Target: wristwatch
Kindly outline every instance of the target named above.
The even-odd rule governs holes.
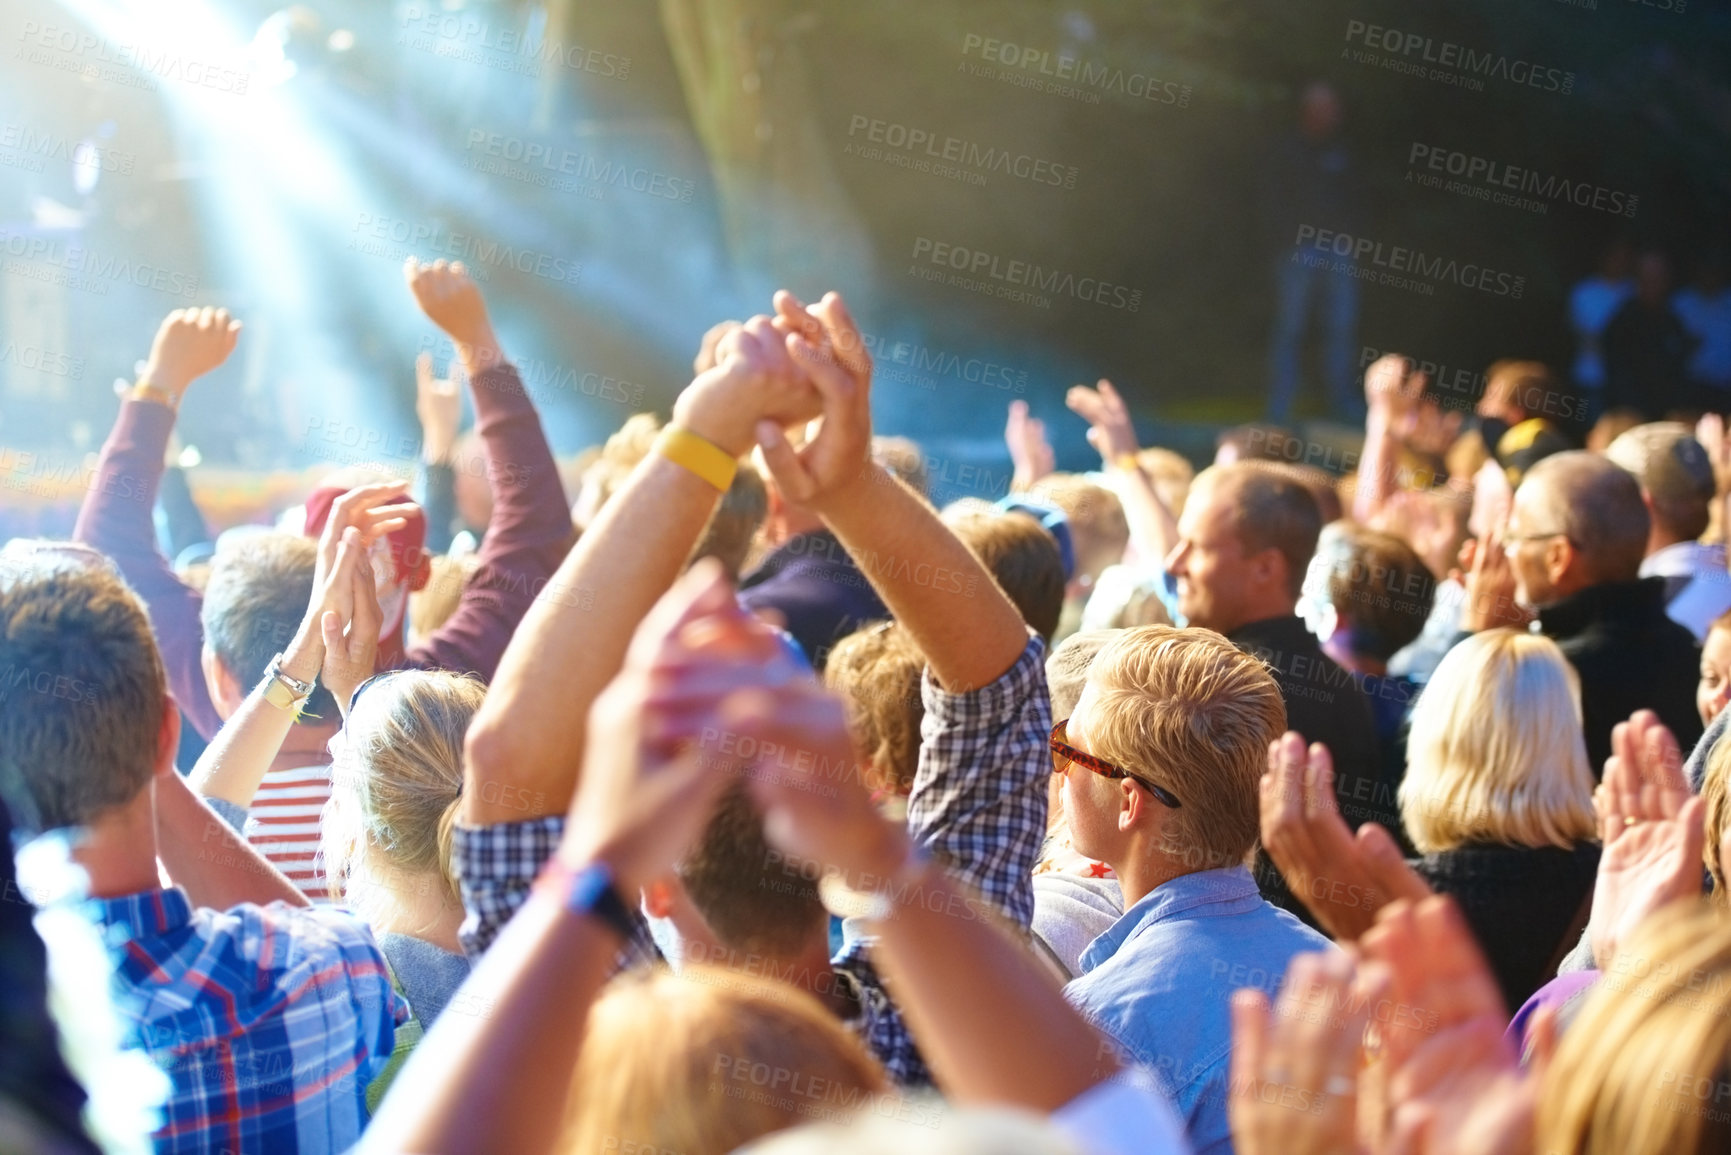
[[[622,940],[629,941],[638,934],[638,921],[617,888],[610,868],[599,862],[579,869],[568,866],[555,857],[547,862],[537,877],[532,890],[555,900],[569,913],[592,916],[615,931]]]
[[[315,683],[297,679],[285,673],[281,667],[283,655],[279,652],[270,662],[265,672],[266,684],[264,691],[264,699],[272,705],[298,715],[300,711],[315,689]]]

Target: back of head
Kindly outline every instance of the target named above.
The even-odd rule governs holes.
[[[150,781],[157,764],[167,696],[166,677],[144,607],[116,574],[98,566],[25,564],[0,567],[0,788],[19,828],[33,832],[86,824],[109,810],[133,801]]]
[[[1091,753],[1168,788],[1184,804],[1168,816],[1169,844],[1190,870],[1212,869],[1238,864],[1257,842],[1259,827],[1259,783],[1266,767],[1269,744],[1286,730],[1286,710],[1278,686],[1264,665],[1210,630],[1149,626],[1118,631],[1093,658],[1078,713],[1085,712]]]
[[[312,592],[317,561],[317,546],[313,539],[270,531],[224,541],[214,557],[204,595],[202,613],[205,642],[234,679],[241,694],[249,693],[263,678],[269,662],[290,643],[305,616]],[[335,701],[321,683],[304,709],[309,722],[318,723],[337,717]]]
[[[1047,657],[1045,665],[1050,696],[1052,717],[1057,720],[1065,719],[1072,715],[1082,692],[1095,657],[1117,634],[1118,630],[1104,629],[1072,634],[1051,650]]]
[[[1328,524],[1319,536],[1315,566],[1325,577],[1326,596],[1346,632],[1346,645],[1352,653],[1384,662],[1420,635],[1434,603],[1435,577],[1410,545],[1398,538],[1345,520]]]
[[[479,680],[442,671],[402,670],[380,676],[362,689],[333,748],[332,794],[321,824],[321,847],[333,894],[370,914],[393,902],[393,891],[408,879],[436,880],[454,900],[457,885],[451,862],[452,835],[463,779],[463,739],[486,690]]]
[[[910,791],[917,767],[921,726],[924,714],[921,687],[926,658],[906,630],[892,622],[868,625],[842,639],[829,651],[824,668],[824,683],[844,700],[852,742],[870,768],[870,787],[905,795]]]
[[[918,443],[905,436],[878,435],[872,438],[872,455],[875,463],[889,472],[922,497],[929,497],[929,479],[924,454]]]
[[[585,1041],[570,1082],[574,1091],[558,1149],[573,1152],[628,1151],[723,1155],[754,1139],[815,1119],[846,1118],[870,1108],[873,1097],[889,1089],[882,1069],[853,1034],[811,996],[786,984],[730,970],[693,966],[677,974],[643,970],[617,978],[590,1010]]]
[[[785,959],[804,951],[827,925],[827,913],[818,896],[816,881],[821,874],[816,863],[799,862],[771,848],[763,834],[761,817],[741,781],[726,789],[699,841],[678,866],[678,876],[697,911],[722,946],[729,952]]]
[[[1060,549],[1051,534],[1025,513],[992,511],[944,518],[953,532],[972,550],[1020,612],[1025,623],[1049,643],[1062,613],[1066,583]]]
[[[1076,577],[1092,581],[1106,568],[1120,561],[1129,542],[1128,522],[1120,499],[1111,490],[1074,474],[1051,474],[1036,483],[1030,495],[1060,507],[1070,526],[1076,557]]]
[[[1321,512],[1311,490],[1284,467],[1260,462],[1248,462],[1209,469],[1199,475],[1194,490],[1206,489],[1211,499],[1228,503],[1234,530],[1247,555],[1274,548],[1286,562],[1288,592],[1294,599],[1298,597],[1323,524]]]
[[[1731,1078],[1731,928],[1722,914],[1704,905],[1679,903],[1650,917],[1623,947],[1561,1040],[1538,1089],[1535,1151],[1575,1155],[1706,1155],[1731,1149],[1731,1114],[1724,1105]]]
[[[1712,464],[1706,451],[1687,426],[1676,422],[1657,422],[1637,426],[1619,435],[1607,448],[1604,456],[1634,476],[1647,496],[1653,519],[1673,538],[1684,541],[1696,540],[1706,531],[1717,486]]]
[[[1637,482],[1629,472],[1601,456],[1580,449],[1548,456],[1526,472],[1520,489],[1534,488],[1533,504],[1542,511],[1547,524],[1521,527],[1524,532],[1562,533],[1582,555],[1592,584],[1635,580],[1646,551],[1651,522]]]
[[[1571,847],[1594,836],[1593,786],[1582,730],[1578,677],[1553,640],[1508,628],[1480,632],[1458,643],[1440,662],[1414,708],[1409,736],[1407,771],[1400,789],[1401,818],[1414,845],[1423,853],[1446,851],[1474,841],[1533,847]]]

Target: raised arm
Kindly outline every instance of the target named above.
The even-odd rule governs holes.
[[[430,554],[443,554],[449,550],[454,536],[452,526],[456,513],[454,454],[461,418],[461,392],[457,381],[439,377],[434,371],[431,353],[423,352],[416,359],[416,412],[423,433],[420,460],[422,475],[420,500],[426,514],[427,524],[426,548]]]
[[[460,262],[422,265],[411,257],[405,265],[405,279],[420,309],[451,338],[470,383],[494,501],[492,517],[479,553],[479,567],[465,588],[458,607],[440,629],[406,653],[410,664],[476,674],[491,681],[511,636],[561,562],[573,531],[556,465],[535,410],[515,369],[505,359],[478,287]]]
[[[1158,566],[1172,551],[1178,543],[1176,516],[1161,498],[1137,457],[1139,447],[1127,405],[1109,380],[1101,378],[1096,389],[1078,385],[1068,390],[1066,405],[1090,423],[1088,441],[1100,453],[1106,469],[1122,481],[1117,490],[1123,502],[1133,544],[1142,560]]]
[[[158,856],[172,883],[185,889],[194,906],[223,910],[247,902],[263,905],[280,900],[292,906],[310,906],[310,900],[259,851],[194,791],[190,783],[172,770],[158,777],[155,802]]]
[[[1028,633],[1018,611],[973,553],[944,525],[934,510],[871,459],[870,355],[839,294],[830,293],[809,311],[784,293],[778,300],[779,320],[792,329],[787,344],[823,399],[821,429],[797,450],[774,423],[763,423],[757,431],[764,459],[782,492],[793,502],[817,512],[845,546],[892,613],[919,645],[932,671],[946,688],[962,691],[983,687],[1006,673],[1028,646]]]
[[[399,483],[359,487],[338,499],[322,536],[312,598],[300,627],[282,653],[280,669],[288,677],[308,684],[318,679],[325,664],[326,638],[341,640],[346,632],[362,638],[370,629],[375,649],[380,614],[366,549],[371,538],[401,528],[402,517],[366,517],[379,509],[376,502],[397,495]],[[272,702],[268,696],[279,683],[269,672],[204,751],[188,778],[198,795],[247,809],[295,721],[296,710]],[[367,521],[369,533],[356,528],[356,521]]]
[[[572,752],[583,748],[588,707],[621,666],[632,631],[683,568],[728,483],[718,475],[702,476],[691,467],[708,462],[731,474],[729,464],[750,448],[758,420],[797,422],[817,413],[816,395],[788,359],[782,340],[766,318],[756,318],[721,341],[719,363],[693,380],[674,405],[674,426],[694,440],[667,433],[600,513],[534,601],[498,668],[486,700],[468,732],[461,824],[480,828],[564,813],[579,770]]]
[[[1402,441],[1413,422],[1413,415],[1426,382],[1425,375],[1412,369],[1410,361],[1402,355],[1390,353],[1380,358],[1365,371],[1364,387],[1368,409],[1365,443],[1359,459],[1351,511],[1353,519],[1368,524],[1379,514],[1396,487]]]
[[[199,659],[202,646],[201,595],[180,581],[157,547],[152,513],[164,468],[164,458],[179,406],[192,381],[222,364],[233,350],[241,327],[225,310],[206,307],[171,311],[157,331],[143,375],[126,395],[114,427],[104,445],[74,528],[74,539],[93,546],[112,558],[129,584],[145,602],[166,668],[170,689],[198,732],[208,740],[222,724],[209,695]]]

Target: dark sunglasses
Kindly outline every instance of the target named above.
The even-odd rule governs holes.
[[[1055,723],[1050,733],[1049,744],[1053,757],[1055,773],[1065,774],[1070,763],[1078,764],[1108,779],[1129,779],[1148,789],[1160,802],[1170,808],[1179,809],[1182,804],[1172,793],[1146,779],[1078,749],[1068,743],[1066,730],[1068,718]]]
[[[373,674],[356,686],[351,696],[344,716],[351,714],[364,692],[376,684],[402,671],[396,670],[387,670]]]

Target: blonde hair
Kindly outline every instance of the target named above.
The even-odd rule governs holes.
[[[911,636],[896,622],[869,625],[841,639],[828,653],[823,673],[824,684],[842,698],[847,715],[849,732],[869,769],[868,786],[904,795],[910,792],[917,769],[924,713],[922,687],[925,656]]]
[[[1648,920],[1616,957],[1559,1043],[1558,1050],[1539,1088],[1535,1151],[1565,1155],[1681,1155],[1724,1150],[1731,1139],[1731,1070],[1731,930],[1721,914],[1702,904],[1687,901],[1661,911]]]
[[[1127,519],[1121,500],[1112,491],[1079,475],[1055,473],[1042,478],[1031,488],[1030,495],[1058,506],[1068,520],[1074,548],[1076,576],[1094,579],[1109,566],[1121,561],[1130,539]]]
[[[584,1044],[572,1075],[570,1099],[559,1151],[585,1154],[614,1148],[678,1152],[682,1155],[722,1155],[754,1139],[802,1123],[851,1117],[889,1088],[882,1068],[851,1033],[811,995],[790,985],[718,967],[692,965],[679,972],[637,971],[617,978],[590,1010]]]
[[[1424,854],[1450,850],[1472,842],[1567,848],[1594,837],[1593,781],[1583,737],[1578,677],[1556,644],[1545,636],[1494,628],[1462,641],[1443,658],[1414,708],[1408,744],[1407,771],[1399,791],[1402,820],[1415,847]]]
[[[1704,863],[1713,880],[1712,901],[1721,906],[1731,905],[1731,898],[1719,856],[1720,845],[1731,822],[1731,745],[1722,734],[1710,750],[1705,765],[1700,791],[1704,804],[1705,835],[1703,849]]]
[[[321,822],[321,850],[333,897],[340,897],[373,922],[394,902],[393,892],[412,879],[438,879],[448,902],[458,901],[450,850],[463,779],[463,753],[465,733],[486,691],[479,679],[440,671],[403,670],[381,677],[361,694],[346,721],[332,767],[333,789]]]
[[[1098,651],[1089,667],[1079,713],[1085,713],[1090,753],[1171,791],[1183,805],[1167,815],[1168,851],[1195,871],[1238,864],[1255,845],[1259,829],[1259,785],[1270,745],[1286,728],[1286,709],[1277,684],[1265,666],[1213,631],[1146,625],[1120,631]]]

